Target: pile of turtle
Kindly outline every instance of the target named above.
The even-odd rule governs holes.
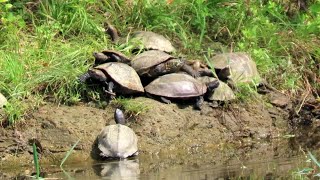
[[[105,50],[93,53],[95,61],[92,67],[84,74],[79,78],[83,82],[87,82],[88,79],[94,80],[100,84],[107,95],[111,98],[120,95],[141,94],[145,94],[149,97],[156,98],[166,103],[170,103],[170,100],[196,100],[195,108],[200,109],[204,99],[208,101],[227,101],[235,99],[233,89],[235,84],[242,83],[251,83],[260,78],[255,63],[248,54],[241,52],[219,54],[209,59],[209,65],[198,62],[191,63],[183,58],[171,55],[175,50],[170,41],[163,36],[149,31],[140,31],[132,34],[131,39],[139,42],[144,48],[138,47],[140,54],[134,55],[132,59],[119,52],[112,50]],[[111,34],[113,40],[118,39],[117,34],[113,31]]]
[[[195,108],[200,109],[204,101],[213,102],[222,102],[236,99],[232,88],[239,83],[250,83],[257,79],[260,79],[256,66],[248,54],[240,52],[236,53],[226,53],[217,55],[209,60],[209,65],[198,62],[191,63],[183,58],[172,55],[175,50],[170,41],[163,36],[149,31],[140,31],[132,34],[131,40],[138,42],[144,48],[137,47],[138,53],[133,55],[132,59],[119,52],[112,50],[105,50],[93,53],[95,61],[92,67],[84,74],[80,78],[80,82],[98,82],[102,87],[107,96],[112,99],[119,95],[145,94],[149,97],[156,98],[166,103],[170,103],[171,100],[195,100]],[[98,147],[101,151],[100,155],[103,157],[116,157],[125,158],[129,156],[138,154],[137,143],[137,138],[134,132],[126,126],[124,116],[122,111],[118,109],[115,112],[115,120],[117,124],[104,127],[98,137]],[[117,31],[111,26],[107,30],[113,41],[118,41]]]

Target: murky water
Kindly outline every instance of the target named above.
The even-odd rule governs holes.
[[[196,152],[190,152],[187,154],[182,151],[181,156],[173,156],[169,154],[148,155],[143,153],[134,158],[122,160],[116,160],[96,162],[92,162],[80,161],[76,163],[68,163],[61,169],[58,165],[46,166],[41,166],[44,178],[55,179],[125,179],[144,179],[148,180],[157,179],[161,180],[165,179],[198,180],[246,179],[301,179],[297,172],[307,167],[311,168],[315,167],[314,163],[307,160],[310,159],[304,151],[299,148],[290,148],[286,145],[281,143],[276,145],[271,143],[260,143],[262,144],[234,149],[229,148],[221,151],[211,151],[200,149]],[[31,175],[34,170],[32,166],[28,167],[22,167],[14,169],[2,169],[0,173],[0,179],[24,179],[27,175]]]

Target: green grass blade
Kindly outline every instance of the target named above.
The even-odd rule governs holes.
[[[34,142],[33,144],[33,153],[34,163],[36,171],[36,178],[39,179],[40,177],[40,170],[38,158],[38,154],[36,148],[37,148]]]
[[[320,167],[320,164],[317,160],[312,154],[309,150],[308,153],[312,161],[319,167]]]
[[[81,140],[79,139],[71,148],[67,153],[63,160],[61,162],[60,167],[62,167],[64,163],[68,158],[71,154],[74,149],[79,142]]]

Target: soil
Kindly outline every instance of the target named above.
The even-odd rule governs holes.
[[[213,108],[205,104],[201,111],[193,110],[192,105],[164,104],[152,99],[142,97],[138,97],[133,100],[139,103],[143,102],[148,108],[147,112],[141,114],[136,118],[130,118],[128,124],[137,134],[140,155],[151,155],[166,154],[171,156],[175,156],[183,151],[188,151],[199,148],[219,149],[229,144],[236,144],[241,146],[245,146],[261,140],[269,140],[280,136],[286,129],[286,118],[287,114],[282,109],[257,102],[249,105],[230,104],[223,107]],[[102,128],[107,125],[115,123],[113,115],[115,107],[109,106],[104,109],[93,107],[88,104],[81,104],[70,106],[58,105],[50,103],[46,103],[36,111],[30,115],[28,119],[13,128],[0,128],[0,144],[1,166],[18,164],[23,165],[27,165],[33,161],[31,143],[36,141],[41,158],[42,163],[56,163],[61,160],[76,141],[80,139],[79,144],[75,147],[74,160],[82,160],[91,161],[97,158],[96,142],[96,138]]]

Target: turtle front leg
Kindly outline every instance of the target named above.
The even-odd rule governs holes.
[[[83,74],[77,79],[82,83],[85,83],[87,80],[88,79],[91,77],[89,73],[87,72]]]
[[[113,92],[114,86],[114,84],[111,80],[109,83],[106,81],[104,81],[103,91],[105,92],[107,96],[108,96],[112,99],[115,99],[116,94]],[[107,86],[107,90],[106,88]]]
[[[110,95],[110,99],[115,99],[116,94],[112,91],[115,89],[115,85],[113,81],[110,81],[108,84],[108,91]]]
[[[181,68],[181,70],[186,72],[195,78],[200,76],[199,72],[193,69],[191,66],[184,63]]]
[[[160,97],[160,98],[162,102],[167,104],[171,104],[171,101],[168,99],[164,97]]]
[[[201,108],[204,102],[204,100],[203,96],[199,96],[196,101],[195,105],[194,106],[195,109],[200,110],[201,110]]]

